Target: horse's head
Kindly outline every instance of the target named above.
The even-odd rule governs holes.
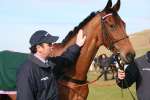
[[[120,7],[120,0],[118,0],[116,4],[112,7],[112,3],[111,0],[109,0],[106,6],[103,11],[99,13],[101,17],[101,28],[103,40],[103,45],[110,50],[115,53],[118,52],[119,52],[122,59],[127,63],[132,62],[135,56],[135,52],[129,40],[128,36],[126,32],[125,26],[125,22],[121,19],[117,12],[118,12],[118,11]]]
[[[129,40],[128,36],[126,32],[125,25],[124,21],[122,20],[118,14],[118,13],[120,6],[120,0],[118,0],[116,4],[112,7],[112,3],[111,0],[109,0],[106,6],[103,11],[99,11],[96,13],[91,13],[91,15],[89,16],[76,27],[75,26],[74,30],[69,32],[69,33],[63,41],[62,43],[65,44],[65,48],[69,47],[71,44],[75,43],[76,32],[77,34],[79,30],[79,29],[83,29],[83,31],[87,37],[86,42],[84,46],[81,51],[84,56],[85,51],[88,55],[89,52],[89,55],[85,57],[78,59],[80,60],[84,58],[88,61],[86,63],[93,60],[92,59],[92,58],[98,49],[101,44],[102,46],[102,44],[110,50],[115,53],[119,53],[118,52],[121,54],[121,58],[127,63],[133,61],[135,54],[135,52]],[[90,60],[87,60],[88,58]],[[90,64],[91,63],[87,64],[90,65]]]

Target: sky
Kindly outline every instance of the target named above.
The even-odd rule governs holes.
[[[56,35],[60,37],[58,41],[59,42],[64,38],[70,30],[71,30],[76,26],[92,12],[94,11],[103,10],[107,2],[107,0],[0,0],[0,51],[7,50],[15,51],[20,52],[29,52],[29,46],[30,48],[29,40],[31,36],[35,31],[40,30],[45,30],[54,35]],[[121,6],[119,12],[118,12],[121,17],[126,23],[127,28],[126,28],[128,35],[147,29],[150,29],[150,14],[149,12],[150,8],[149,3],[150,5],[150,0],[121,0]],[[115,4],[117,0],[112,0],[113,4]]]

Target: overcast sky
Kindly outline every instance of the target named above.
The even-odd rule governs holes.
[[[60,36],[59,42],[60,41],[66,36],[68,32],[74,28],[76,26],[93,11],[102,10],[105,6],[107,2],[107,0],[0,0],[0,51],[5,50],[9,50],[21,52],[29,52],[28,48],[30,47],[29,42],[28,42],[31,35],[36,31],[40,29],[46,30],[51,34]],[[150,8],[149,3],[150,5],[150,0],[121,0],[121,7],[119,13],[119,14],[126,23],[127,25],[127,30],[128,34],[141,31],[146,29],[150,29]],[[115,1],[117,0],[112,0],[114,5]]]

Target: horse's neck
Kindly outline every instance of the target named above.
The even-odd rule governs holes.
[[[67,73],[68,76],[73,77],[77,79],[81,79],[82,80],[86,78],[86,75],[88,71],[92,61],[98,49],[97,43],[97,39],[93,38],[94,39],[87,37],[87,39],[84,45],[81,49],[80,54],[75,65],[72,70]],[[75,44],[75,36],[74,39],[73,39],[69,42],[64,45],[60,44],[58,44],[54,46],[54,50],[52,51],[54,51],[53,56],[59,56],[69,47],[74,44]]]
[[[96,40],[94,39],[89,43],[84,43],[86,44],[82,47],[79,57],[75,66],[74,72],[74,76],[72,76],[76,79],[85,80],[86,78],[87,73],[94,57],[98,49],[96,46]]]
[[[99,47],[102,43],[102,37],[100,33],[101,33],[100,31],[101,29],[99,21],[99,16],[97,16],[91,20],[84,28],[84,30],[83,28],[84,32],[86,35],[87,36],[86,41],[84,45],[81,49],[80,54],[77,61],[73,71],[74,71],[72,76],[74,77],[72,78],[83,80],[85,80],[87,76],[86,76],[90,66],[92,62],[94,57],[95,57],[96,52],[98,51]]]
[[[86,39],[85,43],[81,49],[80,54],[75,65],[72,70],[70,70],[67,74],[67,75],[76,79],[84,80],[85,79],[90,66],[93,59],[102,41],[102,39],[98,39],[98,38],[102,37],[98,35],[101,35],[97,33],[100,33],[100,27],[95,27],[100,25],[99,24],[99,18],[97,17],[94,18],[96,19],[92,19],[93,21],[90,21],[83,29],[83,33],[85,33],[87,38]],[[60,55],[70,46],[74,44],[75,44],[76,38],[76,36],[73,37],[69,40],[71,41],[69,41],[63,45],[59,47],[60,48],[55,51],[56,52],[58,52],[54,54],[56,55]],[[96,21],[94,20],[98,20],[98,21]]]

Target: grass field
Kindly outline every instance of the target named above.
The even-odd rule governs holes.
[[[103,78],[101,78],[101,79],[94,83],[89,85],[89,92],[88,99],[86,100],[132,100],[132,98],[128,90],[126,89],[122,91],[124,92],[121,92],[121,89],[116,85],[115,80],[113,80],[103,81]],[[89,72],[88,75],[88,80],[93,80],[97,78],[98,74],[99,73],[93,72]],[[135,85],[133,85],[130,89],[134,95],[135,97]]]

